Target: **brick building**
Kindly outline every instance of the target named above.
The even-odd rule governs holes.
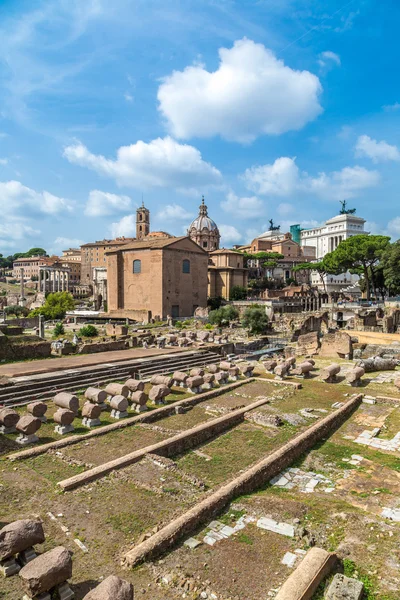
[[[220,249],[213,252],[209,253],[208,280],[208,296],[212,298],[217,297],[222,297],[228,300],[230,299],[232,288],[236,286],[247,287],[248,283],[248,269],[244,267],[244,256],[232,250],[224,249]]]
[[[108,313],[112,316],[129,317],[139,321],[154,318],[166,319],[169,315],[175,318],[192,316],[198,306],[207,306],[207,281],[208,253],[188,237],[176,237],[148,236],[148,237],[125,244],[107,251],[107,285]]]

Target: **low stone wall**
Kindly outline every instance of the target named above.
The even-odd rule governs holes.
[[[103,352],[117,350],[123,350],[130,346],[126,340],[116,340],[112,341],[89,343],[85,343],[79,348],[78,353],[81,354],[87,354]]]
[[[297,436],[280,448],[248,469],[238,477],[229,482],[164,527],[158,532],[125,554],[124,563],[128,566],[132,567],[146,560],[156,557],[174,545],[181,538],[190,534],[201,525],[207,522],[219,513],[235,498],[241,495],[251,493],[258,488],[266,484],[276,475],[291,464],[323,438],[327,437],[347,419],[358,407],[362,400],[362,395],[358,394],[350,399],[340,408]]]
[[[267,403],[269,400],[265,398],[243,408],[233,411],[226,415],[201,424],[195,427],[162,441],[140,449],[131,453],[88,470],[75,476],[57,483],[65,492],[100,478],[113,471],[124,468],[139,461],[147,454],[156,454],[166,457],[170,457],[184,452],[205,442],[210,439],[214,438],[222,432],[244,421],[244,414]]]

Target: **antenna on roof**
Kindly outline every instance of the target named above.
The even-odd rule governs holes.
[[[144,208],[143,191],[142,193],[142,208]]]

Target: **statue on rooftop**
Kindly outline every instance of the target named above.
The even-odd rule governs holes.
[[[269,222],[270,224],[269,231],[279,231],[280,229],[280,225],[276,226],[274,226],[274,224],[273,219],[270,219]]]
[[[340,201],[340,203],[342,207],[340,213],[341,214],[354,214],[356,213],[356,209],[355,208],[351,209],[348,209],[346,208],[347,204],[346,200],[342,200],[344,201]]]

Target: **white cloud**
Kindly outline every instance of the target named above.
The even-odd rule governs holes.
[[[397,146],[388,144],[386,141],[377,141],[366,135],[363,135],[358,138],[355,148],[356,156],[367,156],[375,163],[387,161],[400,161],[400,152]]]
[[[378,171],[370,171],[360,166],[346,167],[341,170],[330,173],[321,172],[316,176],[311,176],[306,172],[301,172],[295,162],[295,158],[282,157],[277,159],[274,163],[250,168],[245,171],[243,178],[248,188],[260,194],[278,196],[288,196],[297,192],[302,193],[314,194],[322,198],[336,200],[355,197],[363,190],[377,185],[380,179]]]
[[[221,224],[219,227],[221,238],[221,242],[222,246],[227,245],[231,245],[236,243],[240,243],[242,240],[242,235],[234,226]]]
[[[67,212],[71,212],[74,204],[70,201],[52,194],[46,191],[38,192],[25,186],[18,181],[12,180],[7,182],[0,182],[0,207],[3,213],[18,213],[18,215],[27,213],[55,215]]]
[[[131,209],[131,198],[128,196],[109,193],[98,190],[90,190],[88,201],[85,210],[85,215],[94,217],[101,216],[108,216],[120,212],[126,212]]]
[[[54,240],[53,245],[53,250],[56,249],[59,251],[65,250],[71,248],[79,248],[84,242],[83,240],[75,238],[59,237],[58,237]]]
[[[18,219],[11,218],[11,219],[2,220],[0,227],[0,239],[21,240],[27,237],[32,238],[39,235],[41,232],[22,222]]]
[[[118,185],[139,188],[166,187],[184,188],[217,184],[221,179],[221,173],[213,166],[203,160],[200,151],[192,146],[179,143],[169,137],[155,139],[148,143],[139,141],[129,146],[123,146],[118,149],[116,160],[108,159],[101,155],[92,154],[83,144],[79,143],[66,147],[63,155],[72,163],[92,169],[98,173],[115,179]]]
[[[186,220],[191,219],[193,215],[189,212],[183,207],[177,204],[165,205],[157,214],[156,218],[163,221],[164,220],[172,221],[181,220]]]
[[[221,208],[226,212],[235,217],[243,219],[251,219],[263,215],[265,211],[263,202],[255,196],[249,197],[239,197],[232,192],[228,192],[226,200],[221,202]]]
[[[298,71],[286,66],[283,61],[276,58],[275,54],[264,46],[245,38],[235,42],[231,49],[220,48],[219,53],[220,62],[217,71],[208,72],[202,64],[196,64],[187,67],[182,71],[175,71],[164,79],[158,90],[159,109],[166,119],[169,130],[178,138],[207,137],[218,135],[229,140],[247,143],[264,134],[276,135],[287,131],[300,129],[307,123],[315,119],[322,111],[319,99],[322,89],[319,79],[309,71]]]
[[[396,102],[390,105],[385,105],[381,108],[387,112],[394,112],[400,109],[400,103],[398,102]]]
[[[328,67],[333,65],[334,64],[338,66],[341,66],[341,60],[339,55],[331,51],[325,51],[321,53],[320,52],[318,62],[321,67]]]
[[[278,215],[283,216],[287,216],[294,212],[294,207],[292,204],[286,203],[282,203],[278,205],[277,210]]]
[[[388,228],[389,234],[400,237],[400,217],[395,217],[395,218],[391,220],[388,224]]]
[[[8,164],[8,159],[6,158],[1,158],[0,161],[0,165],[3,165],[4,166]]]
[[[379,234],[385,235],[382,227],[375,222],[371,221],[366,221],[364,225],[364,230],[374,235]]]
[[[124,97],[126,101],[131,103],[132,102],[134,101],[134,97],[129,93],[128,92],[124,94]]]
[[[120,221],[111,224],[110,231],[112,238],[121,237],[136,237],[136,214],[130,214],[121,218]]]

